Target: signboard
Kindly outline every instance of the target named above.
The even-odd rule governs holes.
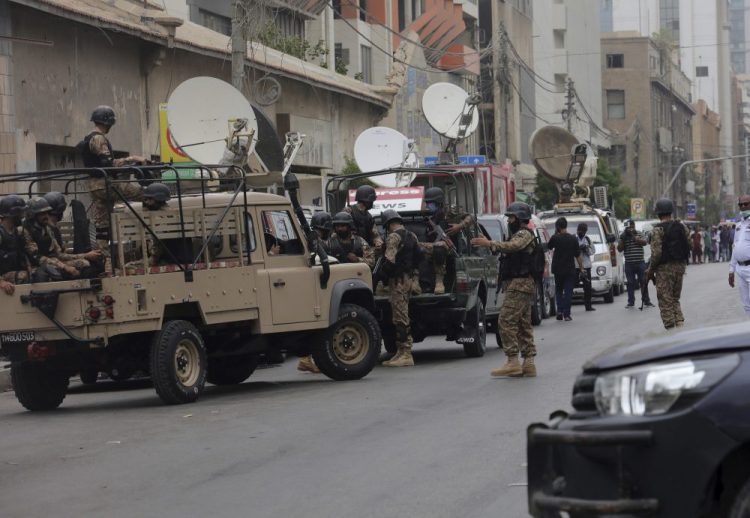
[[[378,216],[383,210],[392,209],[401,212],[419,212],[422,208],[422,203],[424,192],[424,187],[419,186],[414,187],[392,188],[376,188],[377,198],[369,212],[374,216]],[[356,205],[355,196],[356,190],[353,189],[349,191],[349,205]]]
[[[644,220],[646,215],[645,202],[643,198],[631,198],[630,203],[630,213],[631,219],[636,220]]]
[[[697,204],[695,203],[688,203],[686,207],[686,218],[690,220],[695,220],[697,216]]]
[[[458,158],[460,165],[483,165],[487,163],[487,158],[483,155],[460,155]],[[438,156],[428,156],[424,157],[423,164],[425,166],[431,166],[438,165]]]

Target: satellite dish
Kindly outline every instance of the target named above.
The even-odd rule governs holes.
[[[169,129],[176,143],[182,151],[195,161],[202,164],[219,164],[225,156],[225,152],[229,152],[226,139],[232,134],[238,121],[246,121],[240,132],[246,134],[253,132],[252,141],[242,143],[240,148],[245,156],[252,153],[258,138],[258,127],[254,110],[244,95],[226,82],[210,77],[195,77],[180,84],[169,97],[167,108],[167,114]]]
[[[281,172],[284,167],[284,152],[283,145],[278,135],[275,127],[272,121],[266,116],[264,112],[255,106],[252,106],[256,118],[258,130],[257,137],[257,144],[254,151],[268,171],[273,172]]]
[[[557,182],[566,181],[571,162],[573,149],[579,142],[575,136],[564,128],[553,126],[545,126],[535,131],[530,138],[529,145],[529,155],[538,172]]]
[[[422,110],[427,121],[436,132],[452,140],[465,138],[472,134],[477,129],[479,122],[479,111],[473,97],[460,87],[450,83],[441,82],[431,85],[424,93],[422,99]]]
[[[355,141],[354,152],[355,159],[362,172],[372,172],[401,167],[418,167],[418,161],[413,150],[413,142],[397,130],[385,127],[373,127],[362,132]],[[404,187],[410,185],[416,173],[394,173],[385,175],[374,176],[369,180],[378,185],[384,187]]]

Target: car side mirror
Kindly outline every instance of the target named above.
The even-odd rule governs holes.
[[[615,235],[613,234],[607,234],[606,239],[607,243],[613,243],[617,241],[617,239]]]

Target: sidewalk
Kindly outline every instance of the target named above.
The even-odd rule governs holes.
[[[0,393],[10,389],[11,387],[9,363],[0,361]]]

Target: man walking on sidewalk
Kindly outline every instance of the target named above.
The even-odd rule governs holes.
[[[645,280],[645,275],[646,265],[644,261],[644,247],[649,243],[644,235],[636,230],[635,225],[635,221],[629,220],[626,224],[626,229],[620,237],[618,245],[618,250],[624,252],[625,258],[625,272],[627,280],[628,300],[626,308],[631,310],[635,304],[635,287],[640,285],[642,305],[645,307],[655,307],[650,301],[648,290],[648,284]]]

